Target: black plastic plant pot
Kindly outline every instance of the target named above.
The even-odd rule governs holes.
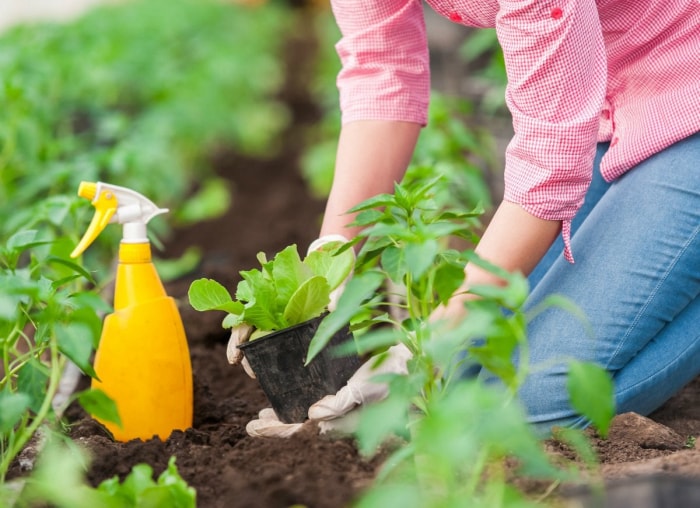
[[[302,423],[307,417],[308,408],[326,395],[335,394],[359,368],[361,361],[358,355],[346,356],[338,356],[333,348],[353,339],[347,326],[334,335],[327,345],[308,365],[304,366],[309,345],[324,315],[292,327],[278,331],[238,346],[243,352],[278,418],[285,423]]]

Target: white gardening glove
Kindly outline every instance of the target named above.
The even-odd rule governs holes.
[[[382,374],[407,374],[407,364],[412,355],[406,346],[400,343],[389,348],[383,355],[385,359],[375,368],[380,356],[372,358],[363,364],[341,389],[334,395],[328,395],[310,407],[309,412],[309,418],[313,420],[326,421],[332,420],[343,416],[358,406],[384,399],[388,393],[387,383],[374,381],[373,378]]]
[[[336,432],[347,433],[353,431],[358,415],[352,410],[359,406],[384,399],[388,393],[388,385],[384,382],[377,382],[372,379],[381,374],[395,373],[400,374],[406,374],[408,361],[412,355],[406,346],[402,344],[397,344],[388,349],[382,362],[375,368],[380,356],[372,358],[363,364],[341,389],[334,395],[327,396],[311,406],[308,413],[309,419],[318,422],[320,433]],[[302,423],[286,424],[279,421],[271,407],[260,412],[259,418],[248,423],[246,430],[248,434],[254,437],[289,437],[301,428]]]
[[[256,379],[256,376],[249,364],[242,351],[237,346],[248,341],[253,331],[253,326],[246,324],[242,324],[233,327],[231,333],[228,343],[226,352],[229,363],[234,365],[241,364],[244,370],[251,378]]]

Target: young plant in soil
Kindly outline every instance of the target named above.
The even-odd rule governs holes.
[[[34,224],[38,229],[19,229],[0,249],[0,347],[2,362],[0,366],[0,505],[5,506],[34,506],[42,502],[57,506],[85,507],[100,506],[169,506],[194,507],[195,494],[178,475],[173,461],[156,483],[150,479],[151,472],[146,465],[136,466],[123,485],[116,479],[105,482],[96,489],[89,487],[83,477],[87,458],[63,433],[62,413],[75,400],[89,413],[103,420],[120,424],[116,404],[99,389],[91,389],[70,393],[60,388],[66,365],[71,362],[87,375],[96,376],[90,360],[99,340],[102,323],[99,313],[110,309],[92,288],[96,282],[87,270],[67,256],[73,244],[71,232],[43,221]],[[11,467],[32,472],[7,482],[7,475]],[[59,202],[53,199],[54,213],[58,211]],[[65,215],[58,214],[66,223],[71,212]]]
[[[389,384],[389,395],[384,401],[363,408],[356,434],[362,453],[371,454],[391,436],[399,436],[405,442],[388,460],[374,487],[361,499],[360,506],[465,506],[528,506],[528,500],[506,480],[512,469],[520,474],[549,479],[554,487],[558,481],[576,476],[553,465],[515,398],[517,390],[528,371],[526,325],[531,316],[523,309],[529,286],[522,275],[508,273],[480,259],[471,249],[460,251],[450,247],[449,236],[474,240],[470,222],[480,211],[464,212],[443,207],[434,198],[447,183],[442,177],[429,181],[408,178],[396,185],[394,195],[380,195],[354,207],[355,224],[365,228],[355,241],[365,241],[357,259],[355,276],[349,281],[335,311],[324,319],[309,349],[309,360],[326,345],[328,338],[363,307],[370,308],[374,317],[365,323],[372,329],[356,339],[360,352],[374,352],[377,364],[385,358],[384,349],[402,342],[412,353],[407,375],[389,374],[375,379]],[[602,370],[589,364],[575,364],[569,380],[578,410],[605,432],[612,414],[611,384]],[[473,262],[497,274],[507,283],[501,287],[473,287],[468,291],[475,296],[467,301],[465,316],[457,326],[430,319],[434,311],[451,297],[464,281],[465,263]],[[397,301],[389,288],[402,287],[400,313],[383,311],[387,302]],[[576,311],[562,298],[551,297],[543,307],[558,305]],[[476,366],[488,375],[489,383],[467,373]],[[579,434],[568,438],[586,452],[586,444]],[[517,349],[520,359],[516,366],[512,358]]]
[[[68,439],[61,439],[56,433],[48,436],[46,446],[24,488],[13,505],[12,498],[2,498],[10,507],[43,506],[52,506],[70,508],[115,508],[148,507],[196,508],[196,491],[186,483],[177,470],[174,456],[170,458],[166,469],[155,479],[151,465],[143,463],[135,465],[122,481],[116,476],[103,481],[95,488],[90,486],[85,477],[85,464],[89,459],[81,448]]]
[[[72,396],[59,407],[54,407],[60,379],[67,361],[71,361],[85,373],[94,376],[90,358],[98,339],[101,325],[96,311],[105,307],[97,295],[84,289],[91,277],[81,266],[59,255],[60,242],[42,240],[37,230],[21,230],[10,238],[0,252],[0,347],[2,351],[2,361],[0,383],[0,488],[13,460],[35,434],[45,426],[59,427],[60,412],[76,398],[89,410],[111,421],[119,421],[114,406],[102,392],[89,390]]]
[[[243,279],[237,286],[236,301],[232,299],[227,290],[215,281],[203,279],[192,282],[189,293],[191,305],[198,310],[224,310],[229,313],[224,320],[224,327],[236,327],[235,333],[242,339],[250,332],[250,341],[238,345],[250,368],[257,378],[278,418],[285,423],[301,422],[306,419],[309,407],[324,396],[335,392],[342,387],[361,365],[357,354],[343,358],[336,357],[326,351],[311,365],[304,364],[308,347],[323,313],[328,311],[332,291],[339,287],[348,276],[354,264],[354,253],[348,249],[336,255],[338,244],[329,244],[309,254],[301,261],[295,245],[288,246],[268,262],[264,254],[257,255],[262,268],[241,272]],[[352,337],[348,329],[344,329],[333,335],[332,344],[352,343]],[[230,358],[234,358],[240,351],[230,351]]]

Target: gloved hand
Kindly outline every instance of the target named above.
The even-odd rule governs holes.
[[[242,324],[233,327],[231,333],[227,346],[226,352],[229,363],[234,365],[241,364],[244,370],[249,377],[256,379],[256,375],[250,366],[242,351],[237,346],[248,341],[253,331],[253,326],[246,324]]]
[[[404,344],[398,344],[389,348],[387,352],[372,358],[363,364],[341,389],[334,395],[327,396],[311,406],[308,413],[309,420],[318,422],[321,434],[332,432],[348,433],[352,431],[356,422],[356,414],[353,410],[364,404],[381,400],[388,395],[388,386],[383,382],[377,382],[373,380],[375,376],[388,373],[407,374],[407,361],[413,356]],[[255,437],[290,437],[302,427],[303,423],[287,424],[280,422],[271,408],[266,408],[261,411],[258,418],[248,423],[246,430],[249,435]],[[376,365],[379,360],[381,355],[386,356],[380,364]]]

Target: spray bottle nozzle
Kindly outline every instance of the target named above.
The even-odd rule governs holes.
[[[167,212],[167,209],[158,208],[154,203],[144,196],[130,189],[100,182],[81,182],[78,191],[79,196],[90,200],[96,210],[91,222],[84,236],[71,254],[73,258],[78,257],[97,237],[109,223],[114,222],[125,225],[122,242],[129,243],[143,243],[148,242],[146,235],[146,224],[156,215]]]
[[[78,191],[78,196],[88,199],[91,201],[94,199],[97,193],[97,184],[92,182],[84,182],[86,181],[80,183]]]

